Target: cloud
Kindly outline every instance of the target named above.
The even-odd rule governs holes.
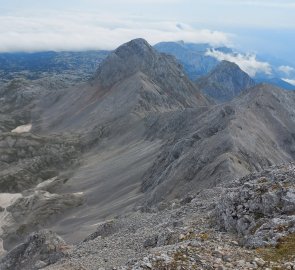
[[[270,8],[282,8],[284,9],[295,8],[295,3],[293,2],[287,1],[283,1],[277,2],[266,0],[268,1],[246,1],[241,4],[252,6],[256,6]]]
[[[256,0],[258,1],[250,0],[220,0],[225,4],[236,5],[249,6],[253,7],[270,8],[280,8],[284,9],[295,8],[295,4],[293,0],[283,0],[279,1],[275,0]]]
[[[265,62],[261,62],[256,59],[256,55],[250,54],[245,55],[243,54],[237,53],[227,54],[217,50],[212,49],[207,51],[206,55],[209,56],[213,57],[220,61],[225,60],[236,63],[241,69],[247,73],[252,77],[254,77],[258,73],[264,73],[268,75],[272,75],[272,69],[269,63]]]
[[[282,80],[284,80],[286,82],[295,86],[295,79],[290,79],[282,78]]]
[[[140,0],[141,5],[142,4],[168,4],[179,3],[183,2],[183,0]],[[138,4],[139,2],[138,0],[119,0],[125,4]],[[117,0],[111,0],[109,1],[114,3],[114,4],[118,3]],[[95,0],[92,0],[92,2],[95,2]]]
[[[295,71],[295,69],[293,67],[287,66],[281,66],[277,69],[280,69],[278,70],[284,73],[288,76],[293,72]]]
[[[192,42],[205,42],[214,45],[225,45],[230,43],[230,34],[218,31],[213,31],[206,29],[194,29],[189,25],[175,21],[151,21],[142,17],[129,16],[127,19],[116,15],[87,13],[79,12],[72,12],[48,13],[33,14],[11,15],[0,16],[0,52],[7,52],[14,51],[71,50],[100,49],[112,49],[127,41],[134,38],[143,37],[153,44],[162,41],[171,41],[182,40]]]

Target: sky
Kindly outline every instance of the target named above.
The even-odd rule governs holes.
[[[289,67],[295,66],[294,46],[295,42],[295,0],[285,0],[180,0],[49,0],[0,0],[0,52],[22,51],[71,50],[113,49],[123,43],[135,38],[141,37],[146,39],[152,44],[162,41],[174,41],[183,40],[187,42],[204,43],[209,43],[214,46],[229,46],[249,53],[262,55],[266,58],[270,56],[284,60],[284,64]]]

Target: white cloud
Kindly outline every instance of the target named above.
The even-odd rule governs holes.
[[[141,5],[142,4],[162,4],[160,3],[166,4],[170,4],[183,2],[183,0],[140,0]],[[125,4],[138,4],[139,2],[138,0],[119,0]],[[113,2],[114,4],[118,3],[118,0],[108,0],[109,2]],[[92,0],[92,2],[95,2],[95,0]]]
[[[15,51],[68,50],[99,49],[112,49],[131,39],[141,37],[146,39],[153,44],[162,41],[182,40],[192,42],[206,42],[215,45],[225,45],[230,43],[230,35],[219,31],[212,31],[205,29],[195,29],[186,24],[175,21],[150,21],[141,17],[130,17],[126,19],[123,17],[107,14],[101,14],[73,12],[62,13],[50,13],[44,14],[40,13],[37,17],[35,14],[0,16],[0,52]]]
[[[282,8],[284,9],[295,8],[295,4],[294,2],[286,1],[279,1],[281,2],[275,1],[276,2],[268,0],[267,0],[265,1],[240,1],[241,4],[245,5],[254,6],[270,8]]]
[[[208,50],[206,54],[207,55],[215,58],[220,61],[225,60],[236,63],[241,69],[247,73],[252,77],[254,77],[258,73],[264,73],[268,75],[272,74],[272,69],[269,63],[266,62],[262,62],[257,60],[255,55],[251,54],[244,55],[244,54],[237,53],[233,54],[227,54],[217,50],[212,49],[214,50]]]
[[[288,76],[289,75],[293,72],[295,71],[295,69],[293,67],[287,66],[281,66],[277,69],[280,69],[278,70],[284,73]]]
[[[295,86],[295,79],[290,79],[282,78],[282,80],[284,80],[286,82]]]

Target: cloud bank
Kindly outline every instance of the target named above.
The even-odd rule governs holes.
[[[281,66],[277,69],[280,71],[284,73],[285,73],[285,75],[289,76],[291,73],[295,71],[295,69],[293,67],[287,66]]]
[[[214,45],[226,45],[230,43],[230,35],[223,32],[213,31],[206,29],[195,29],[188,25],[177,21],[152,21],[139,17],[133,17],[125,18],[108,14],[97,14],[77,12],[58,13],[54,12],[53,13],[41,14],[12,15],[4,15],[0,16],[0,52],[25,51],[36,51],[53,50],[57,51],[68,50],[112,49],[129,40],[140,37],[147,39],[150,43],[154,44],[161,41],[172,41],[181,40],[198,43],[205,42]]]
[[[240,1],[234,0],[236,1],[232,1],[232,3],[237,4],[252,6],[255,6],[269,8],[279,8],[286,9],[295,8],[295,3],[291,0],[292,1],[288,0],[275,1],[271,0],[250,1],[238,0]]]
[[[282,78],[282,80],[286,81],[286,82],[295,86],[295,79],[290,79]],[[294,87],[294,89],[295,89],[295,88]]]
[[[273,74],[272,73],[272,69],[270,64],[266,62],[261,62],[256,59],[256,55],[250,54],[245,55],[243,54],[237,53],[227,54],[223,52],[216,50],[212,49],[214,50],[208,50],[206,54],[208,56],[214,57],[215,58],[220,61],[225,60],[236,63],[241,69],[247,73],[252,77],[255,77],[257,73],[263,73],[269,75]]]

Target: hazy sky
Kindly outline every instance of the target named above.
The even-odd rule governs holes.
[[[181,40],[195,42],[208,42],[214,45],[229,45],[246,51],[257,52],[261,54],[272,54],[279,58],[288,59],[292,62],[295,39],[295,0],[259,0],[255,1],[241,0],[122,0],[22,0],[0,0],[0,51],[70,50],[95,49],[111,49],[133,38],[143,37],[153,44],[160,41]]]

